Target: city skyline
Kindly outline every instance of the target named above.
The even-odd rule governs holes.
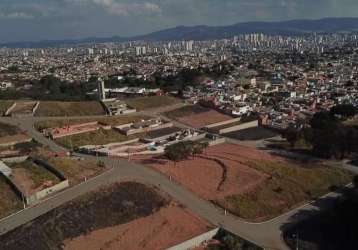
[[[357,2],[350,0],[339,1],[331,0],[308,1],[284,0],[278,1],[272,0],[268,1],[228,0],[223,1],[213,0],[184,1],[166,0],[138,0],[134,1],[120,0],[62,0],[58,1],[52,0],[15,0],[7,1],[0,2],[0,42],[49,40],[56,39],[74,39],[87,37],[128,36],[140,35],[163,29],[184,25],[188,26],[201,25],[222,26],[241,22],[258,21],[277,21],[297,19],[317,19],[327,17],[358,17],[355,11],[358,6]]]

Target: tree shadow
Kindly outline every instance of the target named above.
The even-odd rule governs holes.
[[[346,188],[339,191],[340,196],[336,197],[331,197],[321,198],[311,203],[311,208],[302,208],[290,217],[280,227],[283,237],[287,245],[292,249],[296,249],[298,244],[300,249],[321,250],[356,249],[358,242],[358,236],[357,238],[358,229],[357,225],[358,217],[355,212],[358,207],[358,203],[356,200],[354,206],[347,209],[347,207],[352,196],[352,191]]]

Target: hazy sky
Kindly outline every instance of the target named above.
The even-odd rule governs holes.
[[[94,36],[110,36],[114,35],[127,36],[142,34],[170,27],[181,25],[197,25],[201,24],[214,25],[224,25],[238,22],[262,20],[266,21],[305,18],[315,19],[325,17],[358,17],[358,0],[0,0],[0,43],[10,41],[75,38]]]

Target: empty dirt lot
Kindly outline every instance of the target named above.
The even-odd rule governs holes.
[[[133,250],[140,249],[164,249],[205,232],[209,229],[209,225],[180,206],[172,202],[171,199],[154,188],[134,182],[124,182],[119,184],[115,184],[85,195],[54,210],[0,237],[0,249],[23,250],[21,249],[38,250],[83,249],[89,250],[94,249],[129,249]]]
[[[174,164],[163,156],[156,156],[136,160],[143,164],[147,164],[186,187],[203,198],[211,201],[216,204],[245,219],[253,221],[262,221],[276,216],[304,202],[318,197],[329,192],[333,189],[345,185],[351,181],[352,175],[343,169],[329,167],[316,163],[305,163],[295,162],[252,148],[227,143],[207,148],[203,154]]]

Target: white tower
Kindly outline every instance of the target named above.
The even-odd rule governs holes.
[[[104,82],[100,77],[98,80],[98,92],[99,100],[101,100],[101,101],[106,99],[105,89]]]

